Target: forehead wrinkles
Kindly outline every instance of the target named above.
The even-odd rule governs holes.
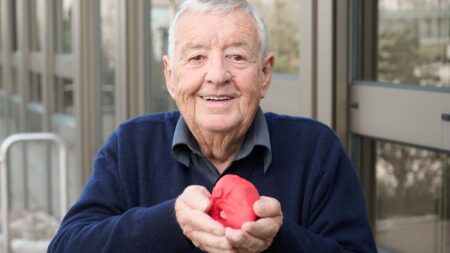
[[[257,51],[261,44],[259,40],[256,24],[252,17],[243,10],[238,11],[225,14],[206,13],[202,14],[187,12],[181,16],[176,29],[175,38],[175,53],[182,53],[189,49],[208,49],[214,46],[222,48],[231,47],[242,47],[250,49],[252,51]],[[214,20],[205,20],[205,17],[212,17]]]

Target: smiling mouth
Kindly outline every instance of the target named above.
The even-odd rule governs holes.
[[[207,101],[226,101],[232,99],[231,97],[227,96],[202,96],[202,100],[203,99]]]

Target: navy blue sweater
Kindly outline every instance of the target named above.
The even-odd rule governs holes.
[[[177,196],[189,185],[202,185],[211,190],[213,185],[195,169],[180,164],[171,156],[171,145],[176,124],[179,117],[178,111],[138,117],[123,123],[111,136],[96,156],[92,175],[87,182],[79,199],[67,213],[47,252],[96,252],[144,253],[155,252],[200,252],[183,235],[174,215],[174,203]],[[260,152],[257,147],[248,158],[233,163],[225,172],[242,176],[254,184],[262,195],[274,197],[280,201],[284,217],[283,224],[268,252],[304,252],[317,253],[340,252],[376,252],[359,182],[351,163],[342,146],[332,131],[324,125],[312,120],[266,113],[272,148],[272,163],[265,173]]]

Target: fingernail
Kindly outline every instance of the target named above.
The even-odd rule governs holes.
[[[263,202],[259,201],[258,203],[257,201],[257,208],[259,212],[260,213],[264,214],[266,210],[266,206]]]

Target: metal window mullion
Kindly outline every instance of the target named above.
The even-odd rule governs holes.
[[[350,42],[349,56],[350,60],[349,79],[350,86],[353,86],[356,80],[360,79],[375,80],[377,69],[377,48],[378,0],[367,0],[365,1],[351,0],[349,8],[350,14],[349,36]],[[378,215],[376,197],[376,148],[375,141],[361,136],[352,134],[352,125],[359,120],[355,111],[349,111],[349,134],[352,139],[350,149],[356,168],[359,173],[364,192],[370,220],[374,231],[376,228],[376,219]],[[354,94],[350,93],[354,89],[350,89],[349,94],[350,99],[349,103],[357,105],[358,101],[354,100]],[[356,105],[349,110],[358,110]]]
[[[334,53],[335,57],[334,62],[334,120],[334,129],[345,147],[349,150],[351,143],[349,132],[350,132],[349,125],[350,118],[349,111],[349,106],[350,102],[349,97],[350,75],[350,44],[351,32],[349,20],[349,16],[351,5],[351,0],[342,0],[337,4],[335,6],[335,25],[334,38],[335,44]]]
[[[331,127],[334,128],[333,115],[334,103],[333,105],[334,99],[333,95],[334,89],[334,73],[333,68],[334,62],[333,45],[334,41],[333,34],[334,15],[333,6],[333,0],[317,0],[317,33],[317,75],[317,119]]]
[[[50,132],[52,129],[52,124],[51,120],[54,112],[54,89],[53,91],[54,83],[54,65],[55,59],[54,46],[55,38],[54,27],[55,23],[54,8],[53,0],[43,0],[44,8],[43,16],[44,20],[44,26],[40,31],[42,35],[42,42],[41,46],[43,58],[42,77],[43,82],[42,89],[42,98],[44,107],[43,124],[43,132]],[[45,184],[50,185],[50,189],[46,193],[47,209],[50,214],[54,214],[53,203],[54,202],[52,193],[53,181],[57,179],[53,177],[52,169],[51,154],[52,150],[51,145],[47,144],[44,147],[46,156],[45,158],[46,172]]]
[[[300,0],[300,23],[299,28],[300,38],[299,45],[300,57],[299,72],[301,91],[299,95],[299,99],[301,101],[301,115],[309,117],[315,117],[314,106],[316,99],[314,95],[315,94],[314,90],[316,86],[316,72],[315,65],[316,49],[315,45],[317,41],[315,35],[315,11],[314,6],[316,0]]]
[[[102,74],[102,60],[104,52],[102,41],[102,32],[101,3],[106,0],[101,0],[97,1],[91,1],[91,6],[90,8],[92,16],[91,29],[91,46],[93,50],[91,54],[91,61],[93,62],[92,71],[92,87],[91,98],[94,104],[91,117],[92,122],[92,134],[94,137],[91,144],[93,148],[100,147],[103,141],[102,136],[102,116],[102,103],[103,93],[102,89],[103,85]]]
[[[54,49],[56,53],[62,53],[63,51],[63,43],[64,45],[63,38],[63,31],[64,33],[63,26],[63,18],[62,5],[63,1],[61,0],[52,0],[53,9],[53,13],[50,13],[50,15],[54,16],[53,24],[55,25],[54,32],[55,30],[55,36],[53,37],[54,41]]]
[[[89,174],[91,165],[91,158],[93,155],[93,144],[95,140],[92,135],[94,130],[92,116],[91,110],[94,104],[93,102],[94,92],[93,65],[91,56],[92,52],[92,31],[91,27],[92,17],[92,13],[96,10],[91,10],[97,3],[91,3],[91,0],[74,0],[74,13],[72,22],[73,26],[73,57],[74,69],[73,82],[75,86],[74,91],[74,99],[76,126],[75,132],[76,140],[76,147],[75,152],[81,169],[80,173],[81,179],[80,181],[82,184]]]
[[[143,22],[141,13],[140,13],[139,9],[142,2],[141,0],[127,1],[128,5],[127,11],[128,9],[126,20],[127,18],[127,28],[126,35],[127,33],[128,43],[131,45],[127,48],[128,66],[128,82],[129,96],[128,100],[129,116],[131,116],[139,114],[139,109],[142,99],[140,95],[143,94],[141,82],[144,80],[141,77],[142,71],[140,57],[142,43],[141,42],[142,37],[141,34],[142,22]]]
[[[11,104],[10,99],[12,92],[12,43],[11,39],[12,35],[11,18],[12,15],[10,11],[11,7],[11,2],[8,0],[0,1],[1,7],[1,11],[0,15],[1,21],[1,27],[2,53],[2,79],[5,97],[4,102],[4,116],[6,121],[7,121],[5,133],[6,135],[11,133],[11,125],[9,121],[13,120],[12,119],[11,110]]]
[[[128,90],[127,88],[129,84],[128,81],[128,53],[127,51],[129,38],[128,37],[127,23],[128,25],[127,17],[128,1],[118,1],[117,16],[117,24],[118,30],[116,34],[116,41],[117,49],[115,78],[116,82],[115,97],[116,105],[115,103],[116,121],[116,125],[129,117],[128,106]]]
[[[17,5],[16,7],[18,19],[17,25],[18,37],[18,50],[19,54],[17,74],[18,84],[18,92],[21,99],[19,106],[19,132],[25,132],[27,129],[26,105],[29,101],[30,81],[30,74],[29,76],[30,65],[29,30],[29,23],[28,7],[29,1],[21,0],[17,0]],[[29,196],[30,192],[28,186],[29,177],[28,164],[28,159],[25,158],[28,156],[28,148],[26,144],[20,145],[22,160],[22,169],[23,175],[22,179],[23,187],[23,194],[24,198],[23,201],[25,210],[29,208]]]
[[[148,74],[146,70],[149,66],[150,62],[147,42],[149,39],[149,28],[147,12],[149,11],[149,4],[148,0],[138,0],[134,1],[119,1],[118,16],[118,31],[117,46],[116,85],[116,124],[131,116],[141,114],[145,112],[145,91],[151,87],[145,87],[146,78]]]

